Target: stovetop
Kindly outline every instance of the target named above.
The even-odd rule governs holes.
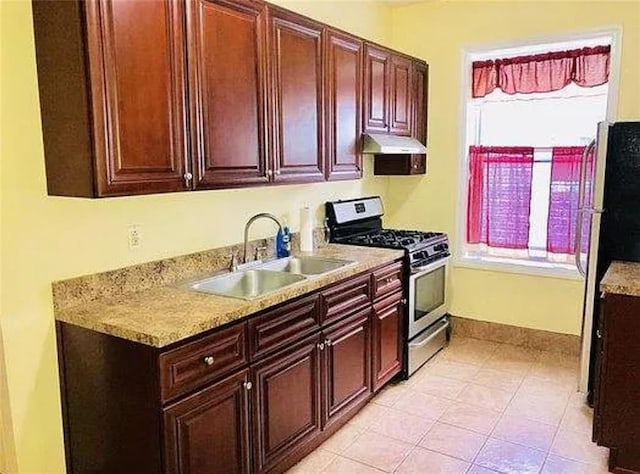
[[[379,229],[366,232],[335,238],[335,243],[342,243],[376,247],[406,249],[407,251],[411,251],[423,246],[421,244],[428,244],[446,238],[445,234],[433,232],[425,232],[414,230]]]
[[[384,229],[382,225],[383,206],[380,197],[372,197],[346,201],[328,202],[326,206],[328,227],[330,232],[330,241],[335,243],[385,248],[403,249],[412,268],[421,267],[449,256],[448,237],[443,233],[412,230]]]

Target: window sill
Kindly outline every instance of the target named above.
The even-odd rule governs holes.
[[[568,265],[557,264],[524,260],[509,259],[496,257],[470,257],[466,256],[456,258],[453,263],[454,267],[468,268],[482,270],[526,275],[579,281],[584,279],[575,268]]]

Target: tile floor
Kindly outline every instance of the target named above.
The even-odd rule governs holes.
[[[465,473],[470,474],[515,473],[575,474],[606,473],[608,450],[590,442],[592,412],[580,394],[575,392],[578,358],[473,339],[455,338],[448,347],[423,367],[408,381],[387,387],[344,427],[315,451],[290,470],[290,474],[338,473],[342,474],[377,473]]]

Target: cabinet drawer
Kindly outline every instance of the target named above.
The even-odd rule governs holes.
[[[251,359],[254,360],[264,355],[298,340],[320,329],[318,301],[318,295],[313,295],[267,312],[249,321],[249,335]]]
[[[160,355],[160,379],[162,399],[165,401],[196,388],[248,362],[246,342],[246,322],[220,331],[167,352]]]
[[[401,261],[376,270],[373,274],[373,298],[375,299],[401,289],[403,281],[403,265]]]
[[[371,301],[371,276],[367,274],[336,285],[322,292],[320,297],[321,303],[321,321],[324,326],[347,315],[363,307]]]

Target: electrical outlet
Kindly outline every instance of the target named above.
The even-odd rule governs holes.
[[[130,250],[134,250],[140,247],[142,242],[142,234],[140,225],[132,225],[128,227],[128,245]]]

